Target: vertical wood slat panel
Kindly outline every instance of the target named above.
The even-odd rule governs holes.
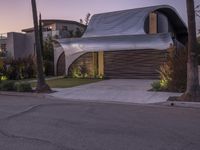
[[[167,51],[163,50],[130,50],[126,51],[103,52],[104,61],[103,59],[104,67],[104,76],[108,78],[122,78],[127,79],[125,78],[136,79],[155,79],[159,78],[159,74],[157,70],[158,70],[161,64],[166,61],[166,59]],[[70,69],[81,64],[85,63],[90,73],[90,76],[93,76],[94,72],[94,70],[100,71],[99,68],[100,59],[101,56],[97,53],[88,53],[86,54],[85,54],[79,58],[71,65]],[[95,64],[98,63],[98,65]]]
[[[135,50],[131,51],[124,51],[106,52],[104,53],[105,69],[105,77],[110,78],[128,78],[151,79],[155,79],[159,78],[158,68],[159,69],[161,64],[166,61],[166,51],[154,50]]]

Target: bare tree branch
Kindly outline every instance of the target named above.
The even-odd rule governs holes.
[[[198,13],[196,13],[196,16],[200,17],[200,14]]]

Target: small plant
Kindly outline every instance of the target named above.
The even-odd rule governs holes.
[[[160,91],[161,90],[161,86],[160,81],[156,81],[151,84],[153,92],[154,91]]]
[[[15,85],[17,93],[18,92],[31,92],[32,90],[31,84],[27,82],[22,82],[20,83],[16,83]]]
[[[89,71],[85,62],[83,62],[83,63],[78,65],[74,65],[71,70],[71,74],[73,78],[90,78],[89,73]]]

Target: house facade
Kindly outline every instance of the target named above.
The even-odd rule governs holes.
[[[26,29],[23,29],[22,32],[18,33],[14,32],[10,32],[1,36],[0,37],[0,51],[5,51],[6,55],[3,57],[8,58],[13,58],[15,59],[22,58],[26,57],[30,55],[35,55],[35,43],[34,32],[34,28],[30,28]],[[42,20],[43,34],[43,36],[44,40],[50,37],[54,39],[65,38],[69,38],[79,36],[84,32],[85,28],[85,26],[75,21],[63,20],[54,20],[50,19],[52,20]]]
[[[88,76],[103,76],[107,78],[137,78],[154,79],[159,77],[158,70],[161,64],[165,62],[169,53],[173,50],[176,51],[181,51],[185,46],[187,42],[187,27],[175,9],[170,6],[163,5],[159,6],[156,6],[134,9],[112,12],[94,15],[91,19],[86,31],[81,38],[59,39],[56,48],[64,51],[63,59],[65,59],[65,74],[71,76],[76,68],[82,68]]]

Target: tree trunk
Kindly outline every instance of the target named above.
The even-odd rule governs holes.
[[[39,32],[38,24],[38,20],[37,11],[36,2],[35,0],[31,0],[32,4],[33,20],[34,25],[35,39],[36,55],[37,71],[37,82],[36,91],[40,93],[50,92],[51,91],[50,87],[46,84],[44,76],[43,67],[43,63],[41,51],[41,46]]]
[[[44,49],[43,42],[44,44],[43,39],[43,31],[42,18],[40,13],[39,18],[39,32],[41,47],[41,52],[42,58],[44,55]],[[43,59],[44,59],[45,58],[43,58]]]
[[[198,73],[198,51],[197,47],[196,28],[195,15],[194,4],[194,0],[187,0],[187,4],[188,22],[188,54],[187,73],[187,88],[186,92],[178,99],[185,101],[200,101],[200,91]]]

